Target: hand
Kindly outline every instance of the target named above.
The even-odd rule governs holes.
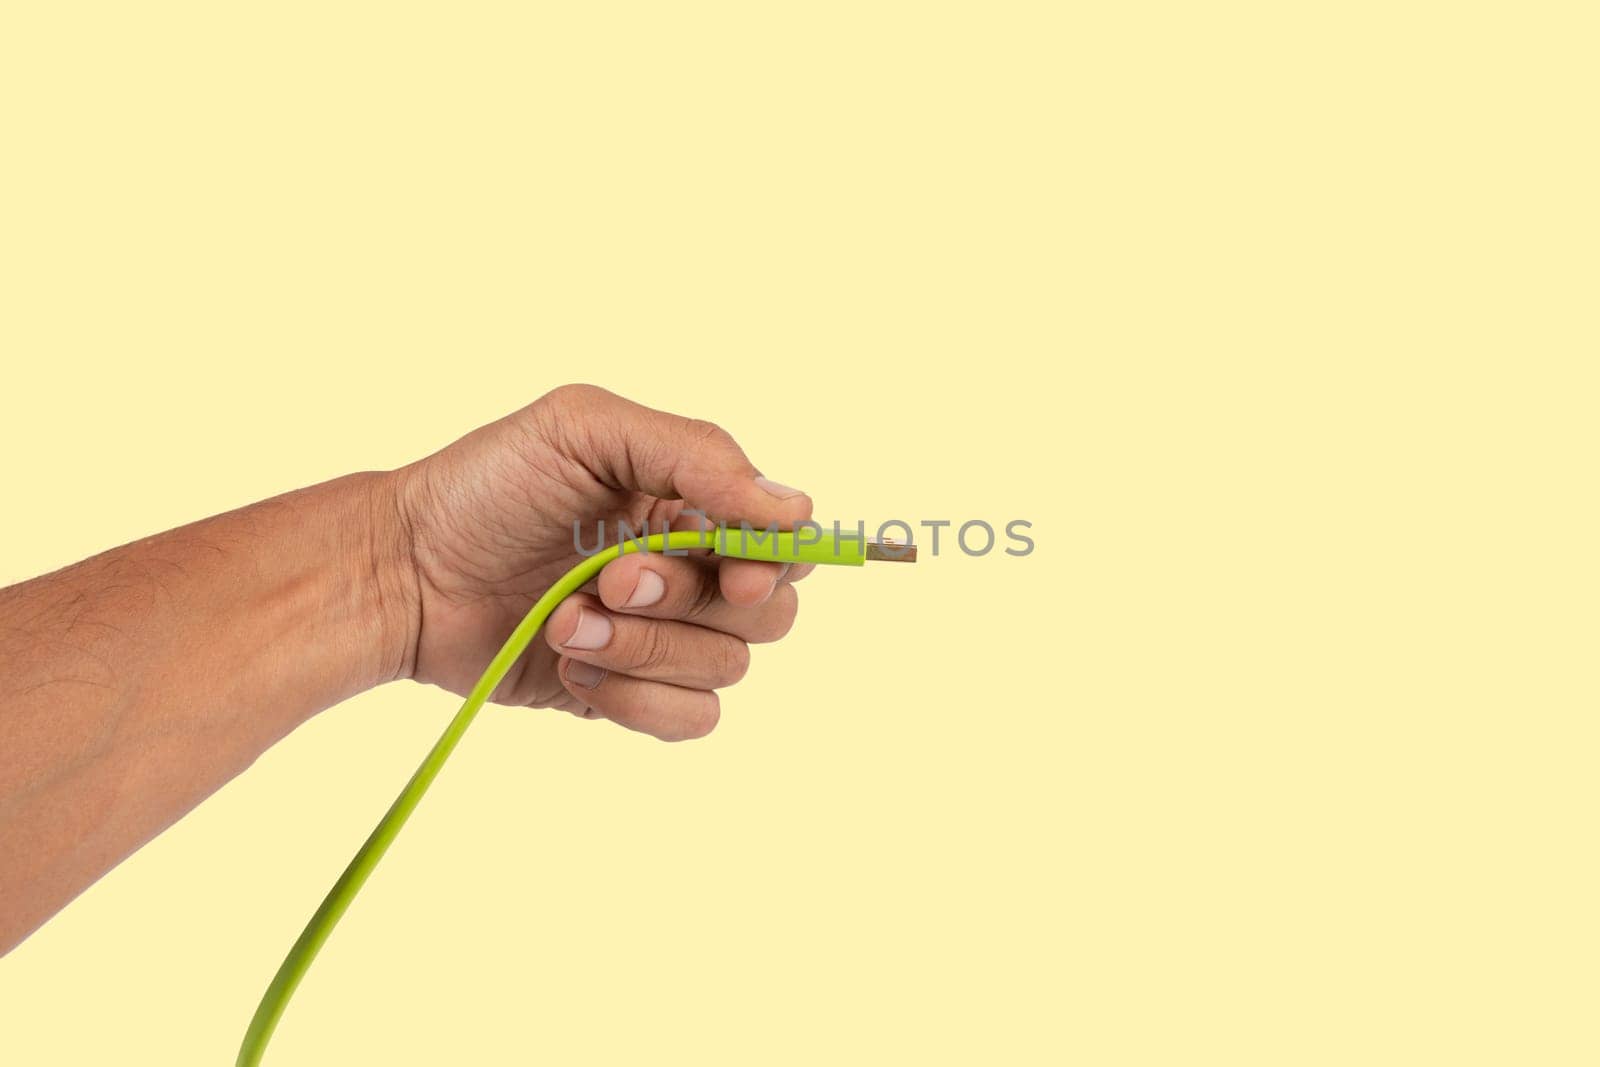
[[[812,515],[806,494],[763,478],[729,435],[711,423],[651,410],[591,385],[558,388],[522,410],[468,435],[440,452],[397,472],[393,487],[417,581],[409,675],[464,694],[535,599],[582,558],[574,543],[574,521],[580,522],[586,548],[593,547],[597,522],[604,522],[607,543],[614,543],[618,519],[639,530],[647,519],[651,530],[700,528],[702,520],[685,507],[717,520],[789,527]],[[793,583],[811,569],[694,554],[686,557],[636,553],[612,561],[590,585],[564,602],[492,697],[497,703],[557,708],[588,718],[602,717],[668,741],[701,737],[719,721],[717,689],[737,682],[749,666],[749,643],[775,640],[790,630],[798,605]]]

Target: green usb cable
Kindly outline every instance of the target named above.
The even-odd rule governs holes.
[[[859,566],[870,560],[915,561],[915,547],[874,542],[851,534],[829,533],[809,524],[793,531],[722,527],[715,530],[674,532],[624,541],[583,560],[560,579],[535,603],[488,665],[437,742],[323,900],[279,968],[263,996],[245,1034],[236,1062],[239,1067],[257,1067],[291,996],[331,932],[400,831],[482,707],[558,605],[592,579],[611,560],[636,551],[659,552],[709,548],[718,555],[775,562]]]

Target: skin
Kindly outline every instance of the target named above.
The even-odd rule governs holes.
[[[582,558],[573,544],[573,522],[580,519],[590,548],[597,520],[613,535],[616,521],[691,530],[704,521],[685,508],[719,519],[790,526],[812,515],[808,496],[763,478],[730,436],[712,424],[649,409],[592,386],[565,386],[404,469],[350,475],[123,546],[55,573],[0,590],[0,954],[9,950],[107,870],[166,828],[311,715],[378,684],[413,678],[463,695],[537,596]],[[494,695],[496,703],[555,708],[672,740],[702,737],[718,723],[718,689],[737,682],[749,666],[749,644],[779,639],[795,621],[797,581],[809,568],[691,555],[635,554],[611,562],[594,582],[564,603]]]

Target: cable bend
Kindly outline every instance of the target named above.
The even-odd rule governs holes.
[[[677,531],[619,543],[583,560],[564,575],[531,608],[488,665],[441,736],[327,894],[288,953],[262,997],[248,1027],[236,1061],[237,1067],[257,1067],[292,995],[329,936],[400,831],[485,703],[558,605],[594,577],[610,561],[628,553],[714,547],[712,532]]]

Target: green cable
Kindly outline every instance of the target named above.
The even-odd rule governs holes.
[[[286,956],[264,994],[247,1029],[236,1062],[238,1067],[257,1067],[269,1041],[293,993],[330,934],[406,822],[489,697],[529,645],[556,606],[594,577],[609,561],[634,551],[660,551],[712,547],[712,532],[683,531],[623,542],[585,559],[569,571],[537,601],[507,639],[469,693],[461,707],[369,837],[334,884]]]
[[[914,561],[916,551],[909,546],[880,545],[857,534],[823,533],[818,526],[796,531],[751,531],[742,529],[674,532],[623,541],[579,562],[538,599],[498,651],[434,746],[324,899],[285,958],[262,997],[244,1037],[236,1062],[237,1067],[257,1067],[289,1000],[331,932],[400,831],[482,707],[558,605],[594,577],[608,563],[624,554],[710,548],[722,556],[778,562],[859,566],[869,559]]]

